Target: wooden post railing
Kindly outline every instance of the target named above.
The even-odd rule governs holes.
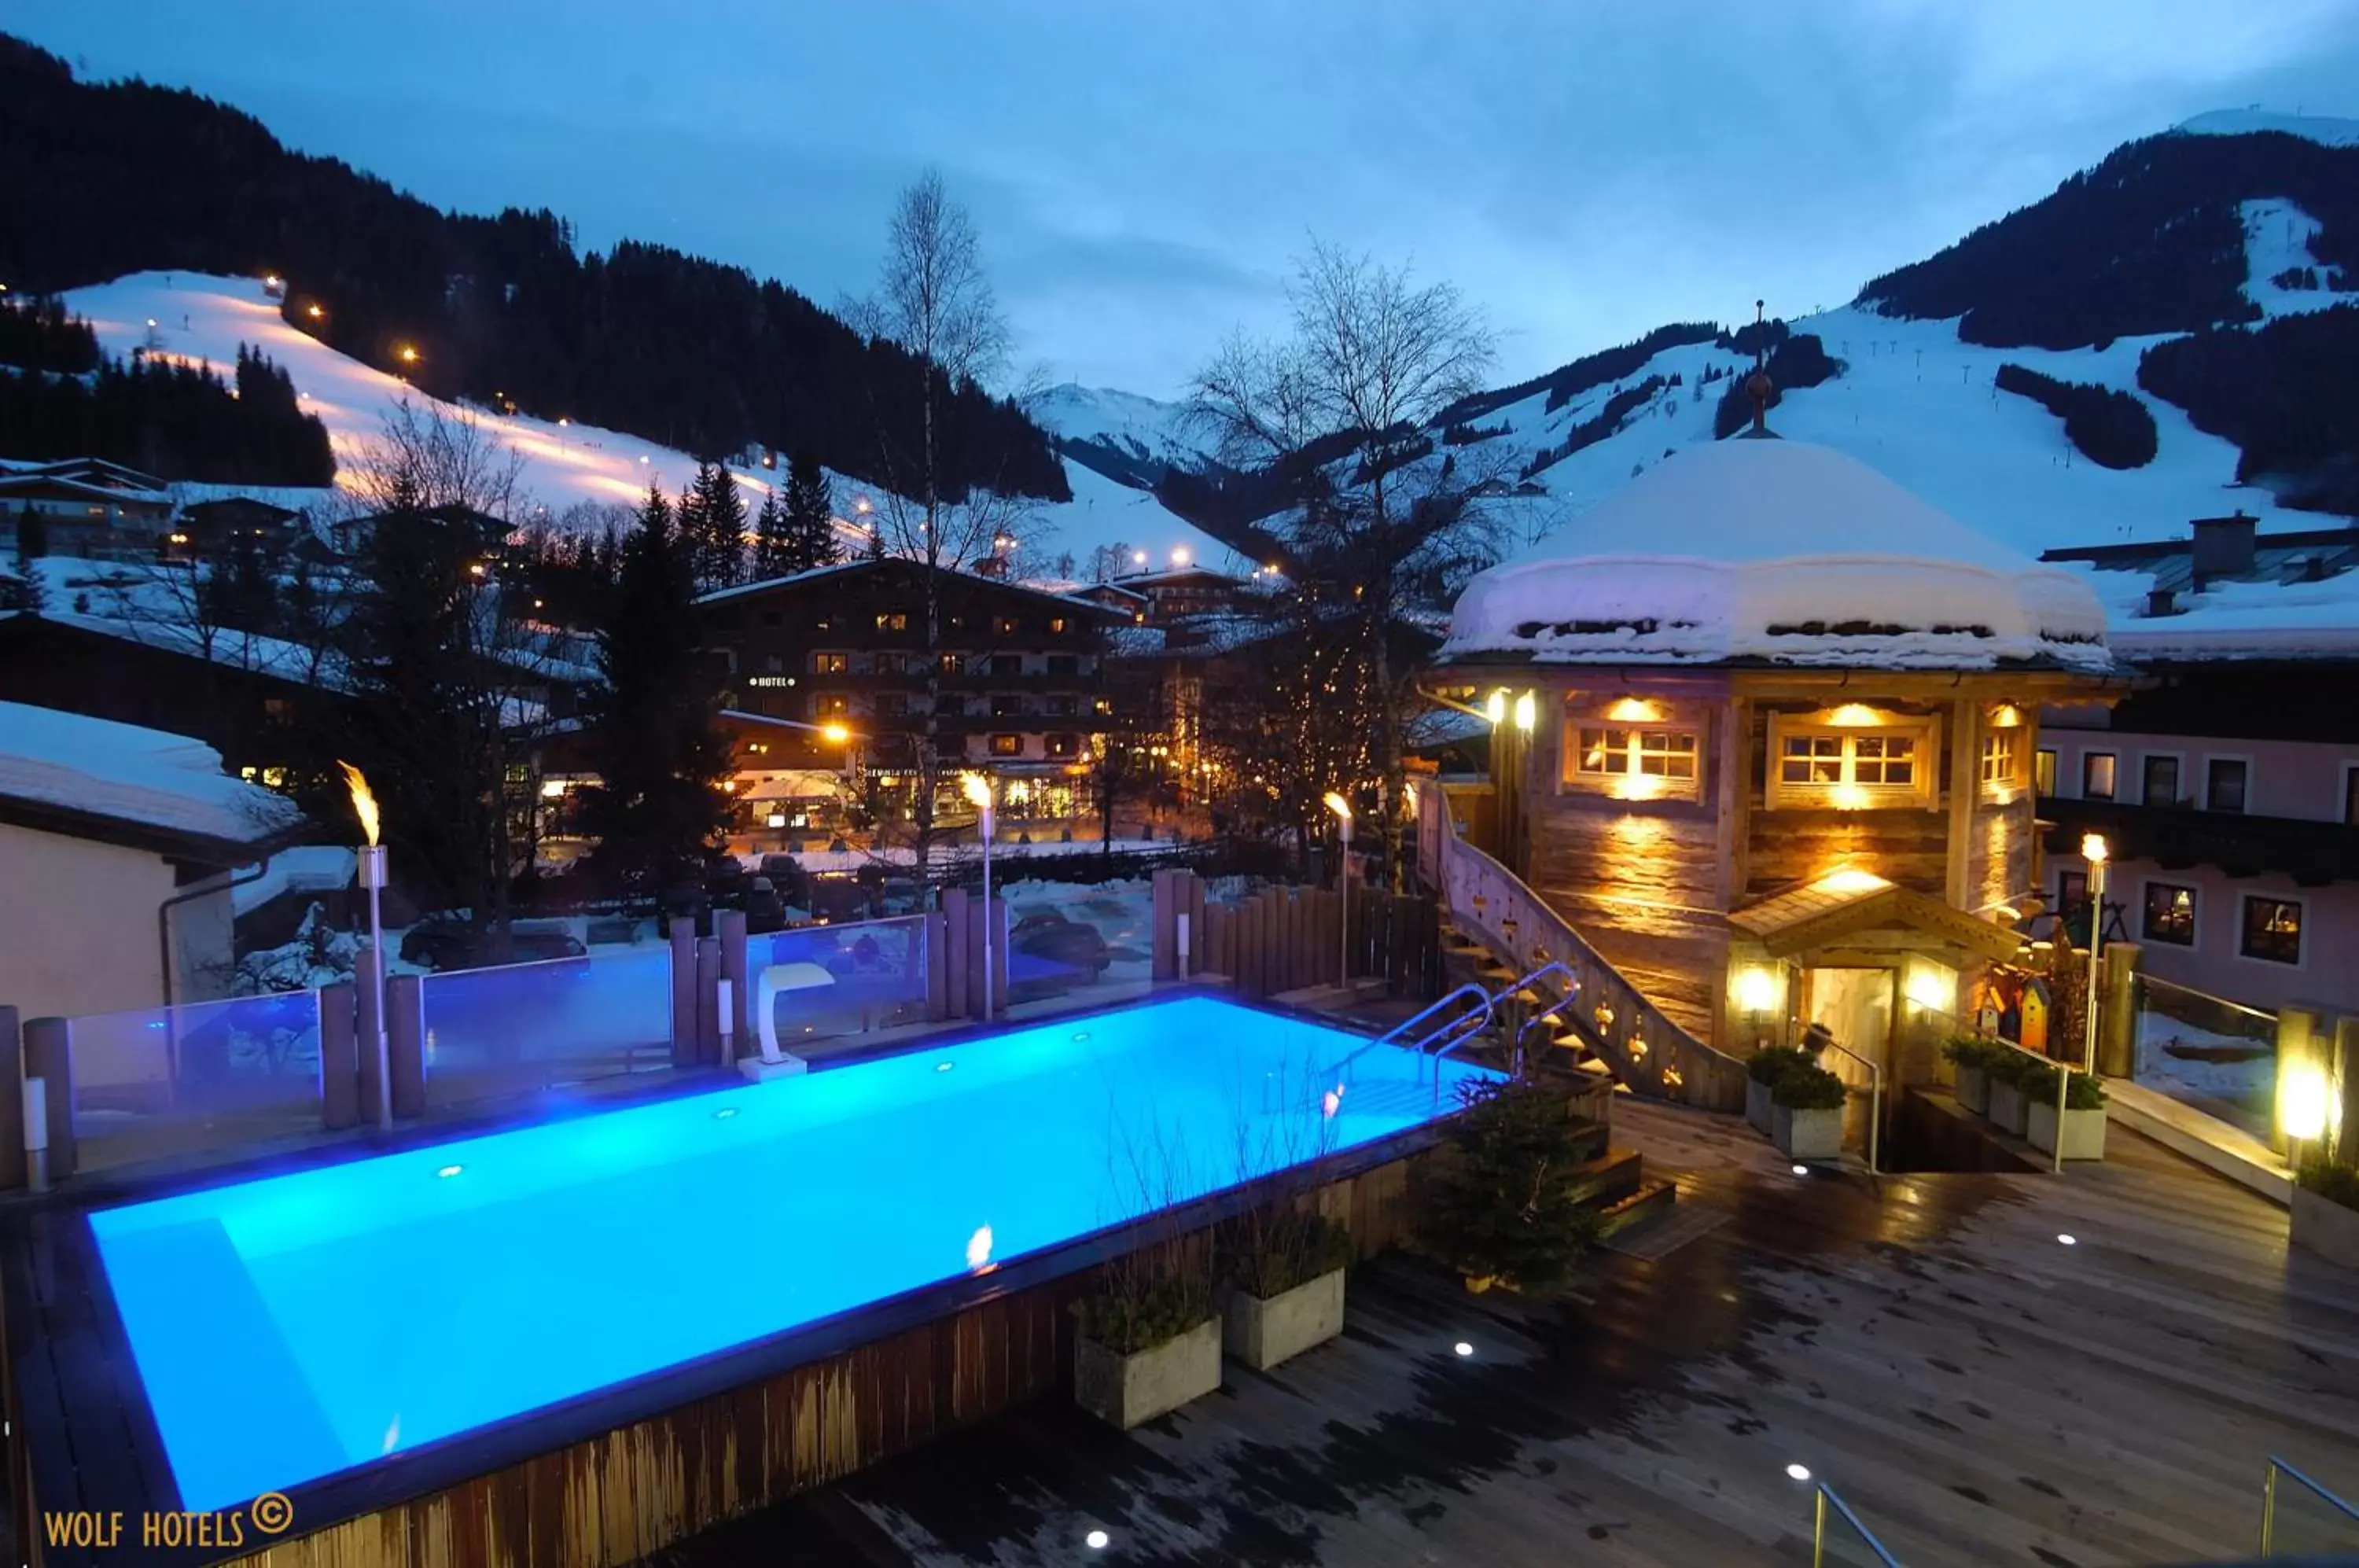
[[[1445,790],[1436,786],[1419,791],[1420,859],[1438,870],[1437,892],[1454,921],[1484,942],[1502,961],[1520,972],[1558,961],[1576,977],[1578,1002],[1560,1013],[1634,1093],[1725,1112],[1743,1109],[1746,1073],[1743,1061],[1699,1040],[1660,1011],[1533,890],[1495,859],[1459,838]]]

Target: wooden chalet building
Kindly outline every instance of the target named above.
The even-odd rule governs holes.
[[[938,821],[966,816],[955,775],[965,768],[987,772],[1000,779],[1003,822],[1069,820],[1089,814],[1093,736],[1105,728],[1105,633],[1127,616],[1092,602],[964,572],[940,572],[939,635],[929,651],[926,638],[923,565],[891,558],[858,561],[712,593],[700,600],[703,645],[721,663],[728,708],[743,714],[818,726],[823,741],[850,749],[845,768],[871,810],[884,822],[908,816],[927,755],[936,781]],[[808,733],[781,742],[807,762]]]
[[[1780,441],[1756,424],[1756,435],[1680,451],[1527,552],[1476,577],[1459,600],[1436,677],[1481,708],[1497,693],[1495,853],[1668,1017],[1701,1040],[1738,1055],[1816,1022],[1901,1083],[1932,1079],[1937,1043],[1969,1007],[1973,979],[2017,959],[2037,886],[2032,770],[2043,704],[2103,700],[2114,691],[2102,609],[2089,589],[1947,517],[1856,461],[1823,447]]]
[[[25,516],[38,517],[47,536],[47,553],[67,556],[104,557],[153,554],[162,545],[176,506],[164,480],[109,461],[83,458],[0,467],[0,528],[12,542]]]

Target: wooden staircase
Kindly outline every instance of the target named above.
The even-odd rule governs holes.
[[[1582,1201],[1602,1214],[1601,1240],[1608,1239],[1666,1214],[1677,1200],[1675,1182],[1646,1174],[1638,1151],[1611,1148],[1611,1099],[1630,1093],[1581,1029],[1561,1015],[1545,1019],[1526,1041],[1526,1071],[1549,1078],[1577,1077],[1590,1087],[1581,1105],[1589,1121],[1577,1138],[1584,1160],[1573,1178]],[[1440,939],[1445,988],[1471,982],[1495,993],[1520,978],[1519,973],[1500,963],[1486,946],[1458,931],[1445,917]],[[1460,1054],[1502,1068],[1509,1067],[1514,1030],[1556,999],[1528,986],[1507,996],[1501,1027]]]

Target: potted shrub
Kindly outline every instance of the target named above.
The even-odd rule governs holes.
[[[1180,1237],[1134,1252],[1106,1266],[1100,1293],[1072,1304],[1079,1328],[1075,1344],[1074,1388],[1077,1405],[1125,1431],[1215,1390],[1222,1381],[1221,1333],[1201,1237]]]
[[[1239,1225],[1227,1295],[1223,1302],[1223,1345],[1228,1355],[1260,1371],[1340,1334],[1343,1323],[1346,1269],[1354,1251],[1349,1231],[1323,1216],[1288,1204],[1252,1210]]]
[[[1458,1269],[1472,1292],[1500,1286],[1538,1294],[1565,1283],[1597,1237],[1601,1221],[1581,1189],[1582,1121],[1571,1115],[1576,1088],[1539,1080],[1498,1080],[1461,1085],[1462,1111],[1448,1122],[1448,1140],[1426,1184],[1418,1225],[1424,1247]]]
[[[1843,1111],[1849,1094],[1845,1084],[1833,1072],[1806,1063],[1788,1070],[1771,1088],[1771,1134],[1778,1149],[1790,1160],[1832,1160],[1841,1159]]]
[[[2299,1171],[2291,1195],[2290,1238],[2293,1244],[2338,1264],[2359,1269],[2359,1167],[2320,1160],[2307,1161]]]
[[[2106,1130],[2105,1094],[2095,1079],[2084,1073],[2071,1073],[2063,1092],[2066,1097],[2061,1127],[2062,1157],[2067,1160],[2103,1160]],[[2027,1138],[2034,1147],[2053,1154],[2059,1147],[2057,1070],[2035,1067],[2017,1084],[2027,1102]]]
[[[2027,1135],[2027,1103],[2025,1086],[2026,1079],[2045,1074],[2047,1070],[2024,1053],[2002,1048],[2002,1053],[1989,1062],[1984,1070],[1987,1085],[1987,1116],[1995,1126],[2018,1138]]]
[[[1955,1097],[1960,1106],[1977,1115],[1988,1115],[1989,1067],[2001,1054],[2008,1054],[2006,1048],[1986,1039],[1972,1036],[1959,1036],[1951,1038],[1943,1047],[1944,1057],[1951,1063],[1955,1077]]]
[[[1810,1054],[1795,1047],[1769,1046],[1756,1051],[1747,1062],[1746,1116],[1748,1122],[1766,1137],[1771,1132],[1770,1089],[1783,1074],[1796,1066],[1811,1064]]]

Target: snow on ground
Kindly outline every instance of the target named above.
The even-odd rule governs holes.
[[[0,702],[0,795],[124,821],[237,842],[256,840],[292,824],[299,813],[286,798],[224,774],[218,751],[186,736],[14,702]]]
[[[2281,199],[2247,201],[2240,205],[2247,258],[2247,278],[2242,292],[2269,317],[2309,312],[2354,302],[2340,267],[2319,263],[2310,246],[2323,225],[2294,203]],[[2317,273],[2319,289],[2287,289],[2271,280],[2281,274],[2296,267]]]
[[[1067,503],[1037,503],[1014,525],[1027,571],[1053,578],[1084,582],[1094,580],[1093,557],[1103,548],[1114,571],[1120,573],[1190,563],[1244,574],[1252,567],[1226,545],[1169,510],[1149,492],[1126,485],[1069,459],[1062,462],[1074,498]],[[1142,551],[1149,558],[1144,566],[1135,559]],[[1072,561],[1070,571],[1060,569],[1067,557]]]
[[[1185,406],[1113,388],[1090,388],[1064,382],[1026,401],[1027,412],[1045,429],[1061,439],[1096,442],[1125,452],[1142,462],[1195,467],[1208,455],[1199,431],[1190,428]]]
[[[2267,112],[2256,105],[2249,108],[2214,111],[2195,116],[2172,127],[2180,134],[2231,136],[2267,132],[2278,132],[2336,147],[2359,146],[2359,120]]]
[[[2215,1115],[2266,1132],[2275,1094],[2277,1064],[2273,1040],[2253,1035],[2220,1033],[2156,1011],[2141,1011],[2135,1051],[2134,1082]]]

